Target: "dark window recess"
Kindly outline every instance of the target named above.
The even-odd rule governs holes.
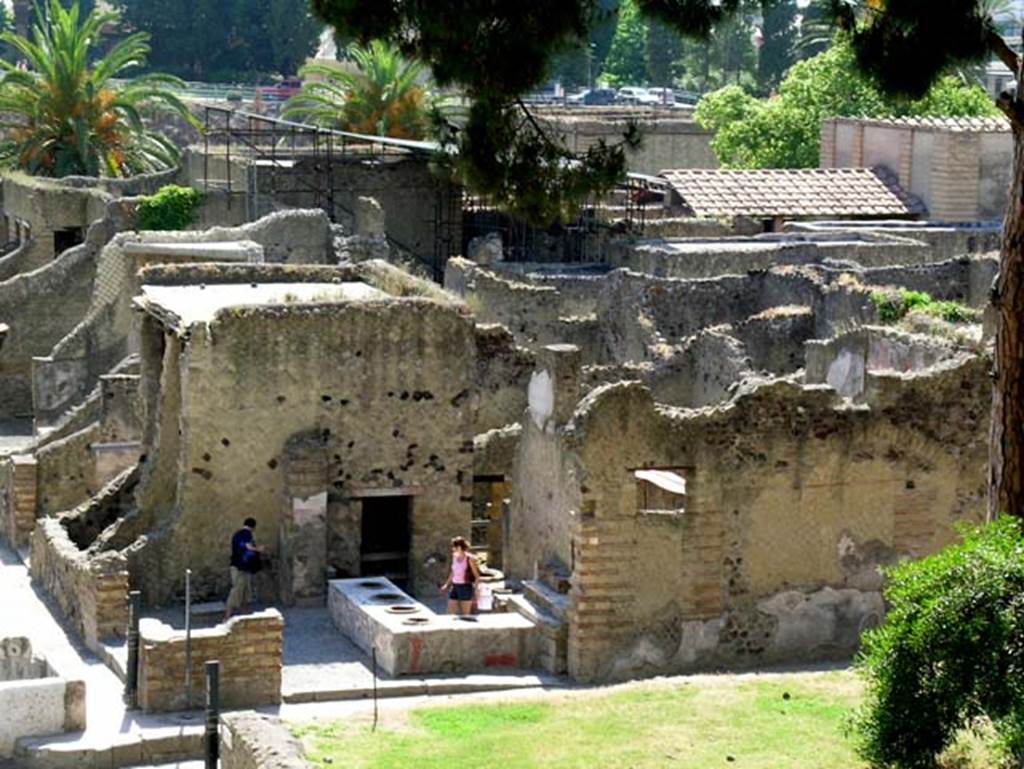
[[[84,241],[84,229],[79,227],[54,230],[54,252],[55,256],[59,256],[67,250],[83,243]]]
[[[411,497],[396,496],[392,497],[372,497],[363,499],[362,504],[360,561],[361,565],[361,576],[384,576],[403,589],[408,588],[411,517]]]

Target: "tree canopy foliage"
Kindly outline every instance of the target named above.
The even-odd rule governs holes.
[[[183,85],[170,75],[148,74],[116,85],[113,81],[145,63],[149,36],[140,32],[124,38],[99,58],[94,51],[102,29],[117,22],[119,14],[95,9],[83,17],[76,3],[65,9],[59,0],[48,0],[44,21],[37,20],[30,39],[9,31],[0,36],[25,66],[0,60],[0,112],[6,135],[0,146],[0,160],[37,176],[88,175],[122,176],[173,166],[178,156],[177,148],[159,133],[149,130],[142,119],[145,109],[168,109],[192,120],[190,112],[171,89]]]
[[[359,133],[409,139],[423,139],[429,128],[427,92],[418,81],[425,69],[421,63],[403,58],[399,50],[385,41],[375,40],[365,46],[352,45],[347,52],[352,63],[316,63],[308,65],[300,71],[306,79],[300,94],[289,100],[283,114],[315,124]]]
[[[134,30],[149,32],[153,48],[148,61],[154,68],[193,80],[245,81],[271,74],[293,75],[315,51],[322,25],[311,15],[307,0],[114,0],[115,5],[121,9],[125,24]]]
[[[840,38],[830,49],[814,57],[795,64],[780,85],[775,98],[758,99],[734,85],[703,96],[698,106],[695,117],[702,126],[714,132],[712,146],[722,166],[734,168],[777,168],[816,167],[819,161],[821,121],[828,117],[859,116],[871,117],[926,116],[951,117],[993,116],[1000,114],[990,96],[978,86],[967,85],[957,78],[948,75],[939,80],[919,99],[909,100],[887,95],[868,77],[858,71],[855,51],[847,38]]]
[[[1007,757],[1018,767],[1024,759],[1024,536],[1019,519],[1005,518],[987,527],[969,532],[964,542],[923,560],[904,563],[891,570],[885,593],[888,611],[884,624],[864,635],[859,667],[867,682],[867,698],[857,717],[860,751],[873,766],[915,769],[936,768],[939,755],[952,743],[959,729],[972,727],[980,717],[991,720]]]

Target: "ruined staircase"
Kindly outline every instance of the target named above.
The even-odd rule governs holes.
[[[523,582],[523,594],[509,597],[509,607],[535,623],[539,631],[539,660],[542,668],[551,674],[561,675],[567,673],[568,614],[569,604],[569,595],[561,592],[546,581],[538,579]]]

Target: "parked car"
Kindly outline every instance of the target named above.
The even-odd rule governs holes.
[[[612,89],[602,88],[589,89],[574,95],[567,97],[566,102],[571,105],[600,106],[607,106],[615,103],[616,99],[616,91]]]
[[[663,105],[674,106],[676,99],[674,90],[670,88],[650,88],[646,90],[648,94],[655,99],[655,103]]]
[[[264,101],[271,102],[282,102],[286,101],[293,96],[301,92],[302,84],[302,79],[285,79],[273,85],[265,86],[260,86],[257,90],[258,97]]]
[[[616,101],[623,104],[646,105],[654,105],[660,103],[658,99],[650,94],[645,88],[633,86],[626,86],[619,89],[616,95]]]

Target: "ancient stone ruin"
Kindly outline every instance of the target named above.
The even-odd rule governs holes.
[[[199,627],[189,637],[192,680],[199,681],[205,659],[220,658],[225,701],[244,706],[329,698],[345,688],[331,678],[344,662],[365,673],[371,653],[392,681],[522,670],[599,682],[692,671],[850,658],[863,631],[883,618],[881,566],[934,552],[956,538],[955,524],[984,516],[991,346],[988,293],[997,269],[997,223],[928,220],[918,199],[907,218],[686,217],[686,174],[645,180],[644,218],[635,217],[635,187],[599,206],[602,223],[584,232],[534,233],[530,253],[478,205],[434,216],[462,191],[427,183],[428,158],[408,147],[337,160],[347,193],[327,206],[303,186],[321,168],[304,155],[279,168],[257,154],[195,147],[178,172],[118,185],[92,180],[42,182],[12,175],[2,183],[7,250],[0,262],[0,527],[77,638],[121,675],[128,669],[129,592],[142,594],[137,703],[148,712],[195,707],[203,695],[184,690],[186,580]],[[495,607],[469,623],[447,616],[438,595],[455,535],[465,535],[483,560]],[[250,515],[270,556],[258,579],[258,610],[223,622],[230,537]],[[206,191],[191,230],[138,232],[138,199],[172,179]],[[0,640],[0,668],[75,689],[28,653],[28,640]],[[316,626],[323,642],[314,661],[289,657],[289,636]],[[898,312],[903,291],[924,292],[954,313]],[[15,737],[0,729],[0,757],[11,752]]]

